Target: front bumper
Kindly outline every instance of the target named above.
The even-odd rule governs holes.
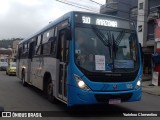
[[[73,86],[69,86],[68,89],[68,106],[80,105],[91,104],[109,104],[109,100],[112,99],[121,99],[121,102],[130,102],[137,101],[141,100],[142,89],[140,88],[136,90],[121,91],[107,92],[103,92],[89,91],[85,91],[81,90],[78,88]]]
[[[16,70],[9,70],[8,73],[8,74],[12,75],[10,74],[15,75],[16,75]]]
[[[16,72],[9,72],[8,74],[12,75],[16,75]]]

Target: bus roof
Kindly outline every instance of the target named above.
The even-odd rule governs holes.
[[[30,39],[31,39],[37,35],[38,35],[48,29],[56,25],[60,22],[64,21],[66,18],[71,17],[72,14],[77,13],[81,13],[82,14],[83,13],[92,15],[96,15],[104,17],[109,17],[117,19],[126,20],[127,21],[134,22],[131,20],[127,19],[115,16],[103,14],[95,13],[88,12],[76,11],[73,11],[69,12],[63,15],[57,19],[53,21],[39,31],[35,33],[30,36],[19,42],[19,44],[23,43],[29,40]]]
[[[51,27],[55,26],[55,25],[64,20],[70,16],[72,15],[70,14],[74,11],[70,12],[67,13],[55,20],[50,23],[39,31],[33,34],[27,38],[19,42],[19,44],[20,44],[28,40],[29,39],[30,39],[39,34],[43,32]]]

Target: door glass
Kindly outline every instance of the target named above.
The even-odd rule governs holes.
[[[60,44],[59,42],[60,46],[60,50],[59,48],[60,52],[59,55],[60,53],[60,59],[59,57],[61,64],[60,62],[59,71],[59,94],[62,94],[63,89],[62,91],[63,85],[62,87],[64,80],[63,82],[64,76],[64,68],[63,70],[64,67],[62,63],[64,60],[64,34],[60,34]]]
[[[62,89],[63,77],[64,76],[63,73],[63,66],[64,65],[60,64],[59,71],[59,94],[62,94]]]
[[[70,41],[66,40],[65,31],[62,31],[62,33],[60,33],[60,38],[59,42],[60,40],[59,47],[59,57],[60,61],[59,72],[59,95],[60,93],[63,97],[63,100],[67,95],[67,64],[66,62],[68,61],[69,51],[69,42]]]

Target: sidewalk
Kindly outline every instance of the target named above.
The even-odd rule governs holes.
[[[142,91],[146,93],[153,94],[151,95],[156,95],[160,96],[160,86],[156,86],[152,85],[152,83],[151,79],[149,80],[142,80]]]
[[[142,78],[143,81],[148,81],[152,79],[152,75],[143,75]]]

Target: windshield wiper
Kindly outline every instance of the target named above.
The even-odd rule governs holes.
[[[113,36],[112,36],[110,31],[107,32],[107,34],[108,40],[106,37],[96,26],[92,26],[93,30],[93,31],[104,44],[106,47],[107,45],[109,49],[110,59],[111,57],[113,67],[112,70],[114,73],[114,62],[113,49]]]
[[[109,33],[107,33],[108,37],[109,38],[107,39],[104,34],[95,26],[92,26],[93,30],[93,31],[102,42],[104,45],[109,47],[109,49],[110,59],[112,57],[112,53],[111,52],[112,46],[110,42],[108,41],[110,40],[107,40],[110,39],[111,35],[110,37]]]
[[[99,31],[99,29],[94,26],[92,26],[94,33],[99,37],[97,38],[101,38],[100,39],[106,47],[107,46],[108,46],[107,42],[108,40],[107,39],[101,31]]]
[[[116,57],[116,53],[118,49],[118,47],[125,34],[125,31],[123,29],[119,34],[115,40],[115,38],[113,34],[112,35],[113,44],[113,48],[115,59]]]

